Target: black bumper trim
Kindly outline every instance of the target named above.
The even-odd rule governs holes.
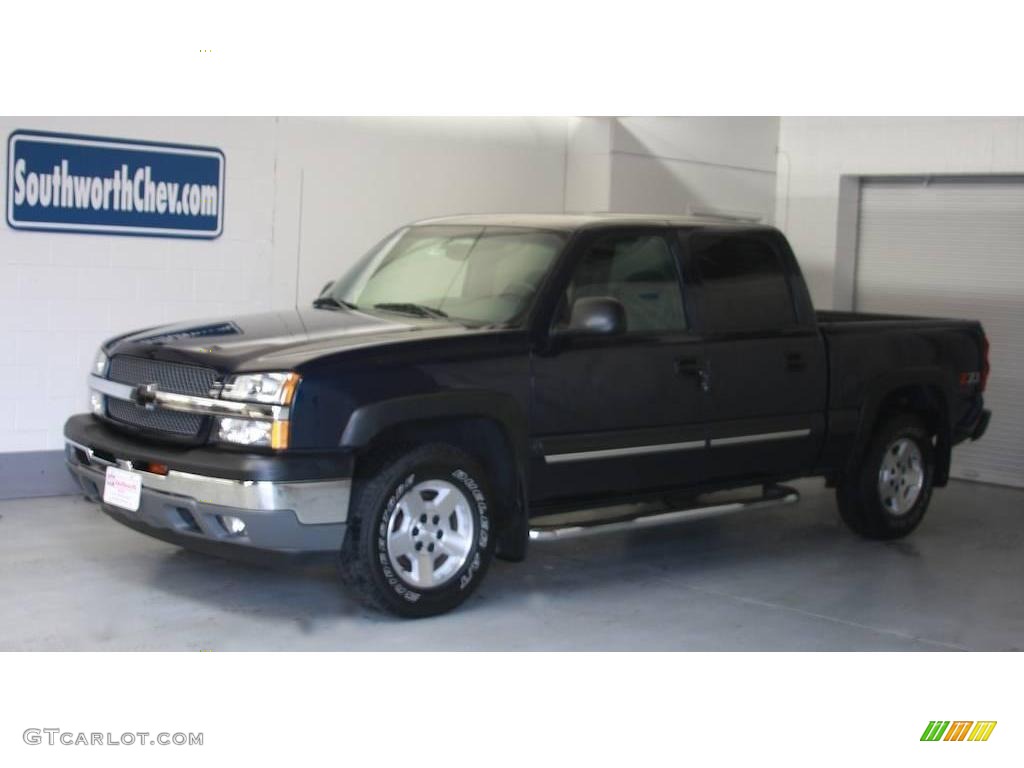
[[[265,454],[247,453],[222,448],[177,446],[156,444],[122,434],[107,426],[89,414],[79,414],[69,418],[64,427],[64,435],[68,440],[111,455],[136,462],[151,462],[163,464],[176,471],[240,480],[283,481],[319,480],[351,477],[353,468],[353,453],[344,451]]]

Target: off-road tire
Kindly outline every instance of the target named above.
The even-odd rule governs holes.
[[[857,464],[839,482],[836,489],[837,500],[841,519],[855,532],[869,539],[888,540],[904,537],[913,531],[920,523],[927,509],[931,495],[935,470],[935,452],[931,435],[917,416],[906,414],[890,416],[879,426]],[[912,506],[901,514],[896,514],[883,503],[879,487],[882,465],[888,450],[899,441],[905,439],[911,441],[920,453],[923,476],[923,484]]]
[[[369,459],[355,478],[349,511],[348,526],[340,554],[339,574],[346,591],[365,605],[408,618],[432,616],[451,610],[468,598],[482,580],[493,557],[496,539],[491,510],[496,509],[486,477],[479,463],[470,455],[450,445],[435,443],[392,452]],[[456,485],[469,503],[473,520],[473,544],[464,565],[441,586],[421,589],[409,585],[391,564],[387,551],[388,522],[403,495],[416,484],[433,479]]]

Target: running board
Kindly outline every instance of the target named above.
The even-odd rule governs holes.
[[[694,505],[670,511],[642,511],[610,518],[598,516],[591,519],[575,519],[571,522],[544,524],[543,518],[531,522],[530,539],[536,541],[563,539],[599,533],[620,532],[743,511],[797,503],[800,497],[798,491],[790,487],[774,485],[765,487],[762,495],[750,498],[711,500],[695,500]]]

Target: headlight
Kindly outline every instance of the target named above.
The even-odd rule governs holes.
[[[274,373],[262,373],[242,374],[230,377],[225,384],[222,393],[224,399],[236,400],[285,405],[291,404],[300,378],[296,373],[288,372]]]
[[[93,365],[93,373],[99,376],[105,376],[107,371],[109,359],[101,347],[96,354]]]
[[[286,406],[292,404],[300,379],[298,374],[291,372],[271,372],[263,373],[239,374],[228,378],[222,391],[222,399]],[[217,435],[219,440],[240,445],[284,449],[289,445],[289,425],[287,407],[283,413],[272,421],[256,420],[234,417],[220,417],[217,422]]]

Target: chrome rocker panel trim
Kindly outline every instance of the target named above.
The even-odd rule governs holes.
[[[812,433],[810,428],[765,433],[741,435],[733,437],[713,438],[710,441],[710,447],[716,447],[757,443],[776,440],[783,440],[809,436]]]
[[[632,456],[675,451],[690,450],[705,447],[705,440],[690,441],[662,444],[644,445],[610,449],[603,449],[555,454],[549,454],[545,456],[545,462],[549,464],[586,460]]]
[[[545,454],[544,459],[547,464],[611,458],[618,458],[659,453],[748,444],[777,440],[783,440],[810,436],[811,428],[801,429],[742,435],[732,437],[716,438],[671,443],[642,445],[619,448],[572,452],[555,454]]]

